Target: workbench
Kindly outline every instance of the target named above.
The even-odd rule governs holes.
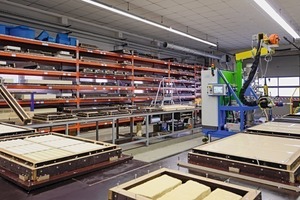
[[[60,126],[65,126],[65,134],[69,136],[69,127],[74,124],[96,123],[95,140],[99,141],[99,135],[101,131],[98,127],[99,123],[105,121],[109,121],[111,122],[106,124],[112,124],[112,139],[111,143],[116,144],[119,137],[119,121],[125,118],[130,119],[130,133],[133,137],[134,122],[134,118],[139,117],[143,117],[145,120],[145,127],[146,131],[145,136],[147,137],[138,138],[138,140],[126,143],[126,145],[130,145],[143,142],[148,146],[151,140],[151,139],[155,139],[162,138],[175,135],[181,131],[175,131],[175,127],[174,120],[171,120],[172,122],[171,126],[172,128],[170,132],[166,134],[162,135],[158,135],[154,137],[150,137],[149,129],[150,121],[151,116],[171,114],[171,119],[175,119],[175,113],[186,112],[192,112],[195,119],[195,115],[197,111],[201,110],[201,107],[196,107],[198,108],[167,111],[156,111],[144,113],[141,113],[122,115],[107,116],[96,118],[84,119],[70,120],[62,122],[44,123],[35,124],[27,125],[26,127],[35,129],[39,130],[40,129],[49,127],[51,131],[53,127]],[[192,133],[200,128],[195,128],[195,120],[192,120],[192,128],[187,130]],[[78,131],[77,136],[81,135]]]

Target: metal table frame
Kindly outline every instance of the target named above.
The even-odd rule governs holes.
[[[58,126],[65,126],[65,134],[68,135],[69,133],[69,127],[71,124],[84,123],[88,123],[95,122],[96,124],[96,140],[99,140],[99,127],[98,129],[99,122],[104,121],[111,121],[112,125],[112,143],[115,144],[118,137],[119,129],[119,122],[118,124],[119,119],[126,118],[130,118],[130,131],[132,134],[133,130],[134,123],[133,119],[136,117],[142,117],[146,118],[146,124],[145,122],[146,130],[146,138],[131,142],[121,145],[122,146],[139,143],[144,142],[148,146],[152,138],[161,138],[170,136],[175,135],[183,131],[174,131],[174,117],[175,113],[184,112],[193,112],[192,129],[188,129],[192,132],[191,133],[200,128],[194,128],[195,112],[201,110],[200,106],[199,108],[181,110],[167,111],[156,112],[142,113],[125,115],[115,116],[103,117],[99,118],[87,119],[72,120],[63,122],[45,123],[41,124],[35,124],[27,125],[26,127],[32,128],[36,129],[49,127],[51,132],[53,127]],[[149,117],[153,115],[162,115],[165,114],[172,114],[172,130],[170,134],[160,135],[153,137],[152,136],[150,140],[149,133]],[[77,132],[77,136],[79,136],[81,132]]]

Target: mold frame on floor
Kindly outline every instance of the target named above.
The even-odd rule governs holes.
[[[77,154],[63,158],[49,160],[38,163],[32,162],[18,154],[14,154],[1,148],[0,161],[0,176],[13,182],[26,190],[31,190],[62,180],[79,175],[124,162],[132,158],[132,156],[126,156],[122,155],[121,147],[112,144],[89,140],[77,137],[70,136],[53,133],[44,133],[42,134],[36,134],[21,136],[17,136],[0,140],[1,141],[20,139],[24,138],[51,135],[87,142],[104,146],[98,150],[93,150],[88,152]]]
[[[261,200],[261,192],[253,189],[219,181],[190,174],[188,174],[174,170],[163,168],[138,178],[125,183],[110,189],[108,195],[108,200],[118,200],[122,199],[131,200],[151,200],[151,199],[134,194],[127,190],[141,184],[165,174],[170,176],[181,180],[185,182],[189,180],[192,180],[197,182],[209,186],[213,190],[217,188],[223,189],[237,194],[242,196],[245,200]]]

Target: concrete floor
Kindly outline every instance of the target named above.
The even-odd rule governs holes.
[[[204,175],[200,172],[190,171],[185,168],[178,167],[176,162],[180,161],[187,162],[187,154],[190,149],[201,144],[201,134],[188,135],[182,138],[177,138],[170,140],[166,139],[159,141],[158,139],[155,144],[148,146],[144,146],[140,148],[131,149],[132,147],[126,147],[124,153],[134,155],[135,159],[111,168],[101,170],[48,186],[28,193],[22,189],[0,177],[0,200],[70,200],[107,200],[108,190],[112,187],[161,168],[164,167],[178,170],[183,172],[196,174],[202,176]],[[285,190],[268,186],[261,184],[253,183],[232,178],[219,176],[214,174],[209,174],[209,178],[211,178],[223,181],[228,181],[235,184],[248,187],[262,191],[262,200],[300,200],[300,193]],[[111,128],[100,130],[99,138],[101,141],[110,140],[112,135]],[[94,130],[81,135],[81,137],[92,139],[96,138]],[[120,133],[130,133],[130,127],[120,127]],[[150,132],[154,129],[150,126]],[[140,146],[145,144],[140,144],[134,146]],[[134,131],[136,130],[134,126]]]
[[[124,154],[131,155],[135,157],[133,158],[140,161],[149,162],[154,162],[162,159],[168,157],[184,152],[200,145],[203,144],[202,140],[203,136],[202,133],[192,134],[185,133],[188,134],[180,137],[175,136],[171,139],[167,138],[159,142],[157,142],[148,146],[143,146],[143,147],[126,150],[124,150]]]
[[[40,200],[38,199],[48,200],[107,200],[108,190],[110,188],[128,181],[163,167],[177,170],[188,173],[189,171],[185,168],[181,168],[177,166],[177,162],[179,161],[187,162],[187,156],[188,150],[171,156],[169,150],[165,152],[164,148],[174,149],[188,144],[192,146],[186,148],[191,148],[195,143],[186,143],[190,140],[197,140],[201,143],[200,135],[195,134],[184,138],[179,138],[159,143],[138,149],[128,150],[124,153],[134,154],[139,155],[148,152],[148,156],[157,158],[152,162],[145,162],[137,160],[132,160],[122,164],[107,169],[101,170],[78,177],[52,185],[39,189],[33,191],[29,193],[9,182],[1,178],[0,179],[0,200]],[[248,187],[258,189],[262,191],[263,200],[300,200],[300,194],[295,192],[280,189],[230,178],[229,182]],[[208,177],[224,181],[229,179],[227,177],[221,177],[210,173]],[[150,154],[157,154],[161,154],[159,158]],[[192,173],[202,175],[202,173],[190,171]],[[168,158],[160,159],[165,156],[169,156]],[[159,153],[155,150],[159,148]]]
[[[192,135],[190,129],[186,129],[182,131],[178,131],[178,134],[176,134],[171,137],[158,138],[154,138],[150,137],[150,149],[154,148],[156,149],[160,147],[160,145],[152,145],[161,142],[165,142],[172,139],[172,142],[166,142],[169,143],[174,143],[183,141],[195,138],[202,136],[203,135],[199,135],[201,132],[201,128],[195,128],[195,129]],[[111,141],[112,139],[112,129],[110,128],[106,128],[102,129],[99,129],[99,140],[102,141]],[[126,150],[139,148],[141,149],[137,151],[143,150],[143,148],[140,148],[145,146],[145,142],[140,142],[142,143],[130,144],[120,144],[123,150]],[[96,133],[95,129],[90,131],[81,133],[80,137],[87,139],[96,140]],[[120,138],[126,138],[123,136],[122,135],[130,133],[130,127],[128,126],[120,126],[119,129]],[[153,124],[149,124],[149,133],[153,133]],[[183,148],[182,151],[175,151],[175,153],[178,153],[186,150],[189,148]],[[146,127],[142,126],[143,133],[147,132],[146,131]],[[133,130],[133,134],[135,134],[136,130],[136,126],[134,126]],[[193,146],[191,146],[191,148],[195,146],[202,144],[198,142]],[[165,134],[169,134],[172,132],[165,132]],[[134,155],[137,153],[131,153],[130,154]],[[134,138],[138,140],[138,137]],[[178,140],[173,140],[174,138]],[[145,138],[139,137],[143,139]],[[173,153],[174,154],[169,154],[171,155],[175,154]],[[178,139],[181,138],[183,139]]]

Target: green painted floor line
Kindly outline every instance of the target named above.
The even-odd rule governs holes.
[[[194,139],[200,138],[201,137],[202,139],[203,133],[197,133],[191,134],[175,138],[172,138],[166,139],[162,141],[154,143],[152,143],[148,146],[144,146],[136,148],[130,149],[125,149],[123,152],[126,154],[135,156],[133,155],[135,155],[151,151],[159,148],[163,148],[170,145],[176,144]]]
[[[146,162],[154,162],[173,155],[189,150],[193,148],[202,144],[203,144],[202,139],[202,137],[198,137],[191,140],[186,141],[175,144],[169,145],[165,147],[158,148],[147,152],[141,153],[134,155],[134,159]]]

